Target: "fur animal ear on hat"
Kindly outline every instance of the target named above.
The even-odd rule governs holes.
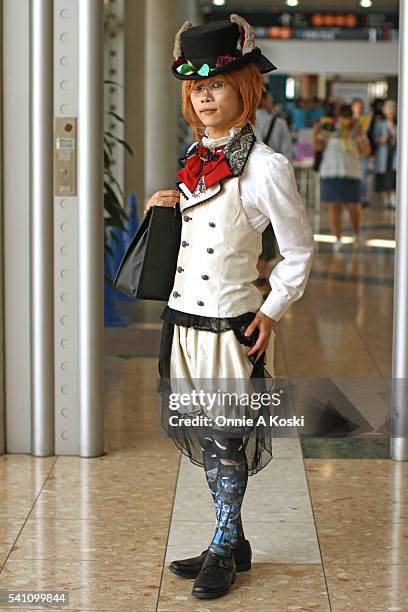
[[[237,23],[240,28],[240,36],[237,47],[241,50],[243,54],[247,53],[253,50],[255,46],[255,42],[254,33],[251,26],[245,19],[240,16],[236,14],[231,14],[230,19],[233,23]]]
[[[190,21],[186,20],[182,25],[176,34],[173,52],[173,58],[176,59],[180,58],[182,55],[181,34],[187,30],[193,27],[193,25]]]

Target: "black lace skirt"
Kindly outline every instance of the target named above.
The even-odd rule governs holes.
[[[272,458],[272,432],[271,418],[275,413],[276,407],[266,400],[273,395],[275,381],[266,368],[267,358],[265,354],[255,363],[255,356],[243,357],[244,347],[253,346],[257,338],[257,332],[248,337],[243,334],[255,315],[252,311],[233,318],[212,318],[180,312],[166,306],[161,317],[164,321],[162,330],[159,359],[161,418],[161,425],[177,446],[195,465],[203,466],[203,440],[208,437],[222,444],[222,438],[239,437],[245,449],[248,465],[248,475],[254,475],[266,466]],[[179,397],[184,384],[189,390],[194,389],[198,393],[212,391],[215,401],[210,410],[200,401],[174,405],[174,396]],[[197,369],[201,372],[212,372],[212,378],[190,379],[190,373],[196,369],[185,369],[184,359],[195,359],[194,350],[200,351],[200,346],[204,347],[205,359],[212,364],[209,370],[205,362]],[[226,379],[223,360],[243,363],[247,378]],[[250,398],[252,404],[242,406],[240,402],[226,404],[219,399],[228,395],[229,399],[239,396],[230,391],[240,389],[240,397]],[[183,352],[183,342],[186,338],[190,343],[191,355],[188,348]],[[212,334],[225,336],[216,338]],[[188,332],[189,328],[198,332]],[[253,403],[254,398],[261,400]]]

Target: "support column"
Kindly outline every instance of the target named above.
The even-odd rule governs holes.
[[[170,72],[174,42],[175,33],[180,24],[176,24],[177,0],[148,0],[146,6],[146,65],[145,87],[146,93],[145,102],[146,106],[145,123],[145,194],[148,198],[155,190],[174,188],[178,154],[177,137],[177,129],[178,111],[180,103],[180,85]]]
[[[45,456],[54,454],[54,365],[53,342],[53,151],[53,0],[32,0],[31,7],[31,81],[32,85],[31,126],[31,254],[31,311],[32,331],[31,342],[32,392],[32,455]]]
[[[0,282],[0,454],[4,454],[5,450],[5,423],[4,380],[4,359],[5,353],[4,348],[4,321],[5,317],[4,308],[4,294],[3,290],[4,284],[4,272],[3,268],[4,262],[3,236],[4,226],[4,219],[3,210],[4,212],[3,192],[0,188]],[[2,68],[3,56],[3,49],[0,45],[0,176],[4,177],[3,156],[3,72]],[[2,26],[3,18],[3,9],[2,0],[0,0],[0,40],[3,40],[3,30]]]
[[[75,129],[78,113],[78,0],[54,0],[54,104],[55,126],[55,161],[56,179],[54,199],[54,347],[55,365],[54,369],[55,389],[54,403],[55,413],[55,455],[78,455],[79,403],[79,377],[78,354],[79,350],[78,279],[79,260],[78,249],[78,202],[76,177],[77,134]],[[72,172],[60,175],[58,171],[70,167]],[[62,144],[66,148],[59,148]]]
[[[143,203],[145,192],[145,53],[145,32],[146,0],[139,0],[135,2],[127,0],[125,6],[125,118],[126,122],[125,131],[125,139],[133,149],[134,156],[125,155],[125,194],[135,193],[137,198],[139,218],[143,217]]]
[[[408,460],[408,332],[408,139],[407,135],[408,125],[408,11],[407,0],[402,0],[400,4],[399,47],[398,136],[397,195],[396,222],[395,281],[394,290],[394,315],[391,422],[391,442],[390,451],[392,459],[402,461]]]
[[[79,206],[79,266],[78,271],[79,297],[79,455],[88,457],[101,455],[103,451],[103,332],[103,145],[103,0],[81,0],[78,4],[79,28],[78,32],[79,46],[78,184]]]

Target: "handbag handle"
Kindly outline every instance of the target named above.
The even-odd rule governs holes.
[[[174,211],[172,217],[172,226],[174,230],[177,229],[177,221],[178,219],[181,215],[180,207],[178,203],[174,206]]]

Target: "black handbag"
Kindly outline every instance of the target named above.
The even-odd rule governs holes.
[[[132,239],[118,268],[113,284],[118,290],[133,298],[166,301],[168,300],[173,286],[180,244],[182,220],[178,203],[175,207],[152,206],[149,210],[140,227]]]

